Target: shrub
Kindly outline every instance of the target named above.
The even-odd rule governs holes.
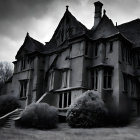
[[[14,110],[15,110],[15,109],[20,107],[20,104],[17,98],[9,95],[3,95],[1,96],[0,97],[0,116],[2,116]]]
[[[90,127],[98,127],[105,126],[107,121],[106,122],[107,116],[107,110],[103,102],[99,93],[95,91],[87,91],[77,98],[75,100],[70,106],[70,108],[68,110],[66,118],[68,123],[71,127],[85,127],[83,128]]]
[[[46,103],[44,103],[34,104],[36,103],[29,105],[21,115],[20,119],[17,122],[18,125],[22,127],[30,127],[42,129],[48,129],[55,128],[57,124],[58,118],[58,113],[56,108],[52,106],[50,106]]]

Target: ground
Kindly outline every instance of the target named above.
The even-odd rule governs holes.
[[[128,126],[119,128],[100,128],[84,129],[70,128],[66,123],[62,123],[58,124],[58,128],[50,130],[45,130],[27,129],[21,129],[17,128],[11,129],[0,129],[0,140],[140,140],[140,119],[139,119]]]

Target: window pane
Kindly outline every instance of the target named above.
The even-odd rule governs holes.
[[[97,90],[98,86],[98,71],[96,69],[95,73],[96,77],[96,82],[95,80],[96,84],[95,87]]]
[[[62,94],[59,94],[59,108],[62,108]]]
[[[20,97],[26,97],[27,89],[27,80],[22,80],[24,81],[20,81],[20,87],[21,85],[20,92]]]
[[[112,52],[113,50],[113,42],[111,40],[110,45],[109,52]]]
[[[108,76],[108,88],[111,88],[111,76]]]
[[[95,85],[94,80],[94,73],[92,71],[91,76],[91,88],[94,89],[95,88],[94,83]]]
[[[103,87],[106,88],[111,88],[112,80],[112,71],[108,70],[110,71],[104,70],[104,82]]]
[[[67,107],[67,93],[64,93],[64,107]]]
[[[72,104],[71,103],[71,92],[69,92],[68,95],[68,105]]]
[[[88,42],[86,42],[85,51],[85,55],[88,55]]]

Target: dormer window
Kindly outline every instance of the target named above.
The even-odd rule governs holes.
[[[21,70],[24,70],[25,68],[25,62],[26,64],[25,58],[22,58],[21,63]]]

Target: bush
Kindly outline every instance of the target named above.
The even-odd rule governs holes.
[[[3,95],[1,96],[0,97],[0,116],[2,116],[14,110],[15,110],[15,109],[20,107],[20,104],[17,98],[9,95]]]
[[[99,93],[95,91],[87,91],[77,98],[76,99],[70,106],[70,108],[68,110],[66,118],[68,123],[71,127],[82,127],[86,128],[91,127],[98,127],[105,126],[107,122],[106,120],[107,118],[107,110],[103,102]]]
[[[20,119],[17,122],[18,125],[22,127],[29,127],[43,129],[48,129],[55,128],[57,124],[58,118],[58,113],[56,108],[52,106],[50,106],[46,103],[44,103],[34,104],[36,103],[29,105],[21,115]]]

